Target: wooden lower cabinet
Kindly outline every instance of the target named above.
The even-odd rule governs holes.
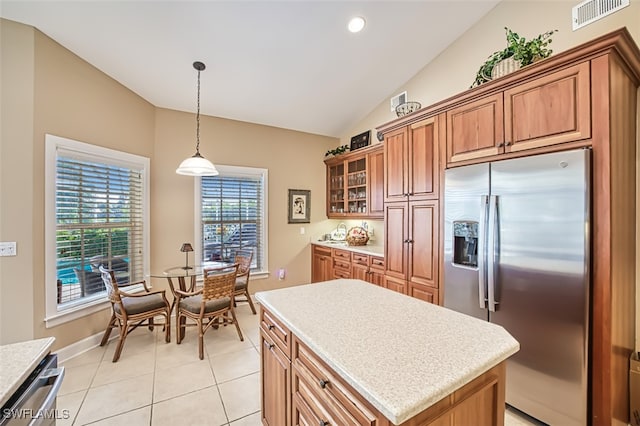
[[[438,277],[439,263],[439,200],[427,200],[407,203],[385,203],[385,211],[385,287],[392,290],[424,299],[425,295],[421,293],[409,291],[411,286],[418,288],[431,288],[436,290],[436,296],[439,283]],[[434,303],[439,303],[436,297]]]
[[[435,304],[439,304],[439,289],[431,287],[417,284],[409,284],[408,289],[408,294],[413,297],[423,300],[427,302]]]
[[[262,409],[261,414],[262,424],[266,426],[286,426],[290,425],[291,396],[290,385],[291,381],[290,377],[291,367],[290,360],[267,335],[262,329],[261,332],[261,380],[262,384],[261,391],[261,403]]]
[[[330,248],[314,245],[312,245],[312,265],[311,282],[320,282],[333,279],[333,262]]]
[[[386,288],[403,294],[407,294],[407,282],[404,280],[391,277],[385,275],[384,286]]]

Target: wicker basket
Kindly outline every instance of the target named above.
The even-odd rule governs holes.
[[[362,246],[366,245],[369,240],[368,233],[364,228],[360,227],[353,227],[347,232],[346,241],[349,246]]]
[[[501,77],[517,70],[521,68],[520,62],[515,60],[512,56],[508,58],[504,59],[497,63],[494,67],[492,71],[491,76],[493,79]]]

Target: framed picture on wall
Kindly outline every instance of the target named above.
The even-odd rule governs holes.
[[[310,190],[288,189],[288,223],[310,223]]]

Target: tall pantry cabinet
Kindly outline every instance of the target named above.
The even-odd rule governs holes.
[[[441,164],[429,163],[441,180],[445,168],[585,147],[592,149],[591,204],[591,223],[588,232],[591,242],[591,313],[589,382],[589,423],[593,425],[626,425],[629,420],[629,357],[634,349],[635,329],[637,211],[636,164],[638,88],[640,84],[640,51],[627,30],[623,28],[452,97],[381,126],[377,130],[385,136],[385,183],[390,187],[385,190],[386,270],[388,286],[411,292],[412,282],[423,284],[420,288],[437,289],[440,300],[446,299],[446,287],[438,286],[437,274],[441,274],[438,255],[442,250],[441,239],[442,207],[441,188],[426,191],[432,173],[420,178],[417,191],[412,189],[412,161],[417,161],[412,150],[422,156],[420,148],[414,146],[414,128],[426,119],[433,119],[433,150],[440,150]],[[415,274],[415,262],[424,262],[432,251],[432,257],[426,263],[436,281],[428,281],[424,269]],[[422,214],[417,222],[416,206],[426,206],[431,203],[435,215]],[[417,232],[421,233],[419,245],[413,245]]]
[[[431,117],[407,126],[403,126],[385,135],[384,146],[384,184],[385,252],[385,286],[390,289],[434,303],[438,303],[439,216],[439,191],[440,169],[438,142],[440,126],[438,117]]]

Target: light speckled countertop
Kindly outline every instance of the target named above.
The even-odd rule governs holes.
[[[316,245],[326,247],[347,250],[364,254],[377,256],[384,257],[384,247],[382,246],[371,245],[359,246],[348,246],[346,242],[330,243],[323,241],[313,241],[310,243]]]
[[[341,279],[331,281],[256,293],[257,300],[280,319],[293,333],[394,424],[399,424],[419,413],[517,352],[519,343],[501,327],[439,306],[430,304],[359,280]]]
[[[0,407],[4,405],[7,401],[35,368],[42,359],[50,352],[50,348],[56,339],[52,337],[33,340],[5,345],[0,346]]]

